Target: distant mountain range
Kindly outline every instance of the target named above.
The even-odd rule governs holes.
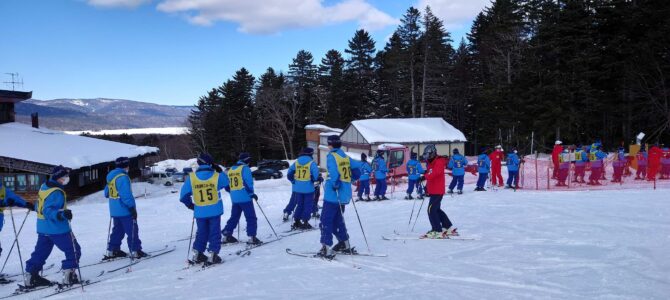
[[[173,106],[126,100],[98,98],[95,99],[58,99],[45,101],[32,99],[18,103],[16,107],[16,117],[18,122],[31,124],[30,114],[35,112],[39,113],[39,125],[50,129],[74,131],[119,129],[163,127],[184,127],[192,106]]]

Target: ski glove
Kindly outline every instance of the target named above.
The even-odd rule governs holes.
[[[65,220],[70,220],[73,218],[72,211],[68,209],[64,209],[58,213],[57,218],[62,221]]]
[[[33,203],[27,202],[26,203],[25,208],[26,208],[31,211],[35,211],[35,207]]]
[[[223,169],[217,164],[212,164],[212,168],[218,173],[222,173],[223,171]]]
[[[130,213],[132,218],[135,220],[137,220],[137,212],[136,207],[133,207],[129,208]]]
[[[186,207],[191,210],[194,210],[194,204],[192,203],[188,203],[187,205],[186,203]]]
[[[258,201],[258,196],[255,194],[251,194],[250,197],[256,201]]]
[[[420,178],[420,182],[422,182],[426,180],[425,175],[421,175]]]
[[[13,206],[15,203],[13,199],[9,198],[5,201],[7,207]]]

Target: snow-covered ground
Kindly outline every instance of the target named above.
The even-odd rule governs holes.
[[[104,275],[105,281],[60,295],[61,299],[81,298],[86,299],[667,299],[670,294],[670,205],[667,200],[668,190],[620,191],[541,192],[504,190],[475,193],[469,184],[464,195],[444,198],[442,205],[463,236],[477,240],[431,240],[383,241],[381,235],[393,235],[394,230],[407,232],[410,210],[421,203],[403,200],[399,188],[391,201],[356,204],[372,251],[389,257],[356,257],[338,256],[337,263],[286,255],[285,248],[314,252],[320,247],[318,230],[299,234],[251,251],[251,256],[239,257],[232,253],[243,245],[223,247],[224,264],[204,271],[184,270],[188,241],[174,241],[189,237],[192,213],[178,201],[177,187],[134,184],[138,205],[140,233],[145,250],[161,248],[165,245],[176,246],[176,251],[135,265],[130,273],[121,272]],[[98,261],[105,251],[108,216],[107,203],[99,193],[69,205],[74,214],[73,228],[83,249],[82,264]],[[289,230],[289,223],[281,223],[281,212],[290,195],[290,183],[285,179],[256,182],[261,206],[278,232]],[[360,251],[368,251],[352,205],[348,205],[345,216],[352,242]],[[20,238],[22,258],[27,259],[36,240],[34,214],[30,214]],[[9,211],[5,211],[6,221],[1,237],[4,258],[8,253],[13,236]],[[126,260],[81,269],[84,278],[93,278],[103,270],[122,265]],[[259,239],[272,240],[272,233],[258,208]],[[425,203],[414,231],[421,233],[429,229]],[[17,273],[20,269],[18,255],[14,250],[4,273]],[[55,249],[48,262],[59,265],[64,255]],[[19,225],[25,215],[25,210],[15,208],[14,217]],[[223,224],[229,216],[230,200],[223,191],[226,214],[223,218]],[[10,294],[16,285],[0,286],[0,296]],[[51,269],[45,273],[51,280],[61,280]],[[20,298],[37,298],[45,293],[36,292]]]
[[[138,134],[148,134],[171,135],[181,135],[189,133],[189,128],[185,127],[162,127],[160,128],[142,128],[120,129],[101,130],[91,131],[65,131],[65,133],[73,135],[80,135],[84,133],[92,135],[116,135],[127,134],[131,135]]]

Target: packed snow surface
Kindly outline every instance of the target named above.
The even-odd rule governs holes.
[[[177,251],[136,264],[129,272],[122,271],[103,276],[105,281],[59,295],[57,299],[423,299],[667,299],[670,289],[670,208],[667,199],[668,190],[583,191],[577,192],[543,192],[503,190],[473,193],[474,186],[467,183],[464,196],[445,196],[442,206],[464,237],[476,240],[427,240],[383,241],[380,236],[394,236],[394,231],[407,232],[410,211],[418,211],[422,201],[402,200],[405,186],[389,187],[391,201],[355,203],[371,250],[389,257],[338,256],[335,263],[285,254],[286,247],[298,251],[316,251],[319,247],[319,231],[313,231],[292,236],[253,250],[249,256],[228,255],[244,247],[240,245],[223,247],[221,254],[226,263],[200,272],[197,267],[184,270],[193,213],[178,202],[178,186],[165,187],[143,183],[133,185],[138,204],[140,235],[145,251],[174,245]],[[109,216],[107,203],[100,192],[71,204],[74,231],[83,249],[82,264],[97,262],[105,251]],[[289,198],[291,186],[286,179],[256,181],[256,189],[261,207],[278,233],[289,230],[289,223],[281,223],[281,213]],[[345,218],[352,244],[361,252],[368,252],[353,205],[346,207]],[[30,213],[20,238],[21,252],[25,261],[36,241],[35,215]],[[13,236],[9,210],[5,210],[5,225],[1,237],[4,258],[9,251]],[[103,270],[122,266],[127,260],[81,269],[84,278],[94,278]],[[256,207],[259,239],[270,241],[274,237],[260,210]],[[428,231],[425,201],[421,210],[414,235]],[[14,274],[21,269],[15,249],[4,272]],[[222,191],[225,210],[222,226],[228,218],[231,205],[226,192]],[[47,263],[60,264],[63,254],[55,248]],[[16,288],[15,284],[0,285],[0,296],[8,295]],[[24,209],[15,209],[13,213],[18,226],[26,214]],[[61,276],[54,269],[44,272],[49,279],[60,280]],[[36,292],[16,299],[37,299],[47,292]],[[243,219],[241,239],[246,240]]]
[[[0,156],[40,163],[50,165],[61,165],[74,169],[106,162],[110,162],[121,156],[134,157],[160,151],[157,147],[139,146],[74,135],[70,135],[63,132],[41,128],[34,128],[28,125],[17,123],[0,124],[0,141],[4,141],[0,149]]]
[[[441,118],[399,118],[397,119],[369,119],[352,121],[351,123],[365,139],[369,143],[373,144],[378,143],[416,143],[463,142],[467,141],[463,133]]]
[[[121,129],[104,130],[92,131],[66,131],[67,134],[79,135],[84,133],[92,135],[116,135],[127,134],[131,135],[142,134],[174,135],[179,135],[188,134],[190,130],[186,127],[163,127],[161,128],[143,128]]]

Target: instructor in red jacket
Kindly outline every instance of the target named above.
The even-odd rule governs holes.
[[[559,163],[559,157],[563,150],[562,142],[559,140],[557,140],[553,149],[552,153],[552,157],[553,167],[554,167],[553,172],[552,179],[558,179]]]
[[[441,238],[447,238],[451,235],[458,235],[457,231],[447,216],[445,212],[441,210],[441,201],[445,193],[445,173],[446,159],[437,155],[436,149],[435,145],[429,144],[424,148],[423,157],[427,162],[427,168],[422,178],[426,180],[426,192],[429,197],[428,214],[429,219],[432,229],[423,237],[432,239]]]
[[[503,185],[503,178],[501,174],[501,163],[504,159],[504,153],[502,148],[503,147],[499,145],[495,147],[495,149],[489,156],[491,163],[491,175],[492,185],[502,187]]]

